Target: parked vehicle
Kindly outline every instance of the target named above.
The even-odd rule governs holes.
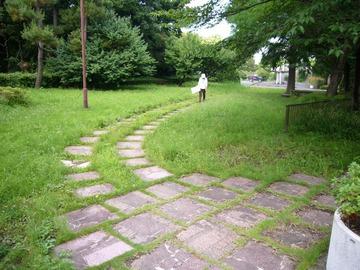
[[[248,76],[248,80],[252,82],[259,82],[263,81],[263,78],[259,76],[253,75],[252,76]]]

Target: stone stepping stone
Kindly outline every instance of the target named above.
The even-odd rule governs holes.
[[[118,150],[119,157],[120,156],[124,158],[133,158],[142,157],[146,154],[145,153],[142,149],[125,149],[121,150]]]
[[[103,195],[111,193],[116,189],[110,184],[98,184],[100,185],[96,185],[80,188],[79,188],[75,190],[75,194],[79,197],[85,198],[88,197],[99,195]]]
[[[323,184],[327,182],[324,178],[312,176],[300,173],[298,173],[290,175],[288,179],[297,182],[304,182],[308,184],[309,185],[318,185]]]
[[[256,188],[255,187],[260,183],[257,181],[242,177],[234,177],[226,180],[222,183],[224,186],[232,188],[237,189],[248,192],[251,191],[252,191]]]
[[[146,130],[154,130],[158,127],[157,126],[151,125],[147,125],[143,126],[143,129]]]
[[[151,133],[151,130],[135,130],[134,133],[136,135],[145,135]]]
[[[198,196],[202,199],[209,200],[217,202],[223,202],[225,201],[234,199],[237,195],[236,193],[222,188],[216,187],[211,187],[206,190],[199,193]]]
[[[120,149],[142,149],[142,143],[140,142],[118,142],[117,144],[117,148]]]
[[[100,139],[100,137],[81,137],[80,140],[81,142],[86,143],[95,143],[99,141]]]
[[[107,130],[95,130],[93,133],[94,136],[99,136],[104,135],[110,132]]]
[[[152,269],[163,270],[202,270],[209,269],[209,264],[201,260],[190,253],[187,252],[180,248],[178,248],[169,243],[165,243],[158,247],[150,253],[142,256],[131,263],[131,269],[138,270],[148,270]]]
[[[132,250],[132,247],[120,240],[102,231],[98,231],[82,237],[65,243],[60,245],[55,248],[55,254],[59,256],[63,254],[69,254],[74,265],[78,269],[83,269],[100,265],[106,262],[131,250]]]
[[[89,167],[91,164],[91,162],[89,161],[73,160],[61,160],[64,166],[72,168],[81,169]]]
[[[193,174],[188,176],[185,176],[180,179],[180,180],[189,184],[191,184],[195,186],[205,186],[213,182],[221,180],[218,178],[202,174],[196,173]]]
[[[151,167],[143,168],[135,170],[134,173],[135,174],[140,178],[145,181],[151,181],[163,179],[173,175],[169,172],[157,166],[153,166]]]
[[[333,214],[326,211],[320,210],[319,209],[305,208],[297,213],[298,217],[299,216],[308,223],[319,226],[326,226],[330,227],[332,225],[333,221]]]
[[[112,220],[117,218],[117,216],[109,211],[105,208],[99,205],[93,205],[69,213],[64,216],[66,216],[69,227],[72,231],[79,231],[85,228],[99,224],[107,220]]]
[[[90,156],[92,153],[92,147],[90,146],[68,146],[70,147],[66,147],[65,150],[66,152],[73,155]]]
[[[232,225],[244,228],[248,228],[252,227],[256,225],[267,218],[268,217],[264,214],[256,210],[249,208],[241,206],[236,206],[236,207],[226,210],[218,214],[212,219],[215,223],[215,221],[220,221],[231,224]]]
[[[129,141],[140,141],[140,142],[144,141],[144,136],[142,135],[130,135],[126,137],[126,140]]]
[[[336,202],[334,197],[330,195],[321,194],[317,196],[314,199],[315,202],[326,206],[336,208]]]
[[[170,182],[166,182],[164,183],[155,185],[148,188],[146,190],[154,194],[158,197],[164,199],[169,199],[173,198],[182,193],[188,190],[188,188],[183,186],[176,183]]]
[[[259,193],[249,200],[250,203],[258,206],[274,210],[282,210],[289,206],[291,202],[287,200],[274,195],[269,193]]]
[[[323,233],[314,231],[308,228],[303,228],[296,226],[292,225],[288,226],[282,226],[278,227],[274,230],[264,232],[263,235],[270,237],[274,239],[281,244],[289,246],[293,248],[307,248],[327,236]]]
[[[176,219],[180,220],[184,222],[189,223],[193,221],[201,215],[202,215],[211,210],[212,210],[212,207],[203,204],[191,199],[187,198],[182,198],[172,202],[168,203],[162,206],[160,209],[168,215]]]
[[[158,121],[152,121],[154,122],[150,122],[149,125],[152,126],[159,126],[161,123]]]
[[[74,181],[80,181],[91,180],[95,180],[100,178],[100,174],[98,172],[94,171],[89,171],[91,172],[76,173],[68,175],[67,178]]]
[[[113,207],[118,209],[123,212],[127,214],[129,214],[135,210],[145,205],[156,203],[157,201],[156,199],[138,191],[134,191],[125,195],[113,198],[106,201],[105,203]]]
[[[185,231],[180,232],[177,236],[177,238],[198,253],[203,254],[212,258],[216,260],[222,257],[229,252],[235,248],[235,243],[237,236],[234,232],[224,227],[214,223],[205,220],[201,220],[187,228]]]
[[[255,270],[259,269],[266,270],[294,270],[296,266],[294,261],[289,258],[288,256],[279,254],[277,251],[269,247],[254,241],[249,241],[244,247],[237,250],[225,259],[225,263],[229,266],[234,269]]]
[[[129,238],[133,242],[139,244],[148,243],[168,233],[174,232],[180,228],[179,226],[173,224],[169,221],[163,218],[150,213],[145,213],[129,218],[115,225],[113,228],[119,233],[123,236]]]
[[[272,184],[271,184],[269,188],[271,190],[277,192],[282,193],[293,196],[301,196],[305,195],[308,191],[309,190],[307,187],[295,184],[284,182],[276,182]]]
[[[150,165],[151,163],[150,161],[145,158],[132,158],[134,159],[129,159],[122,161],[128,166],[133,166],[131,167],[141,166]]]

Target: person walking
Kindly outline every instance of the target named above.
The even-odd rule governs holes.
[[[200,79],[199,77],[198,86],[200,90],[199,93],[199,102],[205,101],[206,95],[206,91],[208,87],[208,79],[207,79],[205,74],[203,73],[202,72]]]

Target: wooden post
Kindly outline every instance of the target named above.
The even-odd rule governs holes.
[[[86,76],[86,29],[85,22],[86,24],[85,15],[85,11],[84,0],[80,0],[80,11],[81,31],[81,35],[82,55],[82,72],[83,90],[82,88],[83,96],[83,106],[84,108],[88,108],[88,97],[87,93]]]

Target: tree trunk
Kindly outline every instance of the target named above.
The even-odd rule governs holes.
[[[288,78],[286,92],[282,95],[285,96],[290,96],[293,91],[295,91],[296,73],[296,69],[295,65],[291,64],[289,64],[289,73]]]
[[[347,61],[344,68],[344,90],[345,94],[349,94],[351,90],[350,87],[351,89],[350,82],[350,76],[351,68],[349,62]]]
[[[44,45],[42,41],[39,41],[38,43],[38,47],[37,66],[37,73],[36,77],[35,88],[40,88],[41,86],[43,75],[43,65],[44,49]],[[36,3],[36,12],[39,17],[40,15],[40,4],[39,0],[37,0]],[[42,19],[38,19],[38,26],[39,28],[43,28],[43,23]]]
[[[344,53],[337,61],[335,66],[332,71],[330,75],[330,83],[329,83],[327,91],[327,95],[331,96],[335,96],[337,93],[337,91],[343,75],[344,68],[346,61],[346,56]]]
[[[37,73],[36,77],[35,88],[40,88],[41,86],[43,75],[43,61],[44,47],[43,42],[38,42],[38,48],[37,65]]]
[[[53,8],[53,26],[56,27],[58,26],[58,11],[55,5]]]
[[[359,102],[360,83],[360,43],[357,47],[356,52],[356,59],[355,76],[355,80],[353,92],[353,110],[358,111],[360,107]]]

